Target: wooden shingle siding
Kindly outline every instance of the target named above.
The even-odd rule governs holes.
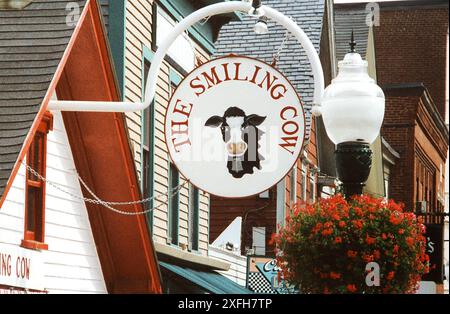
[[[26,136],[35,118],[61,58],[71,37],[75,27],[66,23],[67,14],[66,5],[71,2],[80,5],[80,13],[83,9],[85,1],[63,0],[55,1],[35,0],[23,10],[0,10],[0,164],[0,198],[3,193]]]
[[[107,30],[109,23],[109,2],[115,0],[97,0],[101,7],[103,21],[104,21]]]
[[[152,48],[152,33],[151,29],[153,0],[127,0],[125,24],[126,33],[125,72],[125,101],[140,102],[144,94],[142,89],[143,83],[143,47]],[[170,71],[172,67],[166,61],[162,64],[157,84],[154,107],[154,195],[167,194],[169,182],[169,173],[168,169],[169,159],[164,136],[164,119],[167,106],[171,93]],[[153,213],[153,225],[152,229],[154,240],[160,243],[166,244],[168,236],[168,209],[166,204],[161,205],[161,201],[165,202],[168,197],[160,197],[158,201],[154,201],[154,207],[158,207]],[[142,129],[141,113],[127,114],[127,122],[135,156],[136,165],[141,179],[142,160],[141,155]],[[199,252],[204,255],[208,255],[209,213],[209,195],[200,192],[199,243]],[[187,184],[180,192],[179,221],[179,244],[188,246],[188,228],[189,192]],[[197,45],[196,50],[202,61],[209,60],[209,54]],[[184,178],[180,178],[180,183],[184,182]]]
[[[44,286],[51,293],[107,293],[106,288],[86,208],[84,202],[77,198],[67,195],[47,184],[46,193],[46,205],[45,242],[49,247],[48,251],[42,251],[44,262]],[[75,166],[67,136],[60,112],[54,112],[54,130],[49,133],[47,151],[47,179],[57,183],[61,188],[79,197],[83,197],[78,180],[74,172]],[[25,170],[22,166],[0,211],[0,244],[20,245],[24,235],[25,193]]]

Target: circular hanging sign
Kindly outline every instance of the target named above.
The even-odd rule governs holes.
[[[181,82],[171,97],[165,117],[165,130],[166,142],[171,159],[182,175],[198,188],[214,195],[230,198],[239,198],[259,194],[269,189],[283,179],[294,165],[302,149],[305,135],[305,117],[302,102],[295,89],[284,75],[269,64],[247,57],[231,55],[227,57],[215,59],[196,68]]]

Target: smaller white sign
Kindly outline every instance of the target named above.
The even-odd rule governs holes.
[[[22,248],[18,246],[8,245],[0,243],[0,285],[16,287],[37,290],[44,290],[44,274],[44,264],[42,254],[41,252]]]
[[[419,288],[416,294],[436,294],[437,292],[437,286],[435,282],[429,281],[421,281],[420,284]]]

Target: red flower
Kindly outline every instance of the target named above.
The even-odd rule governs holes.
[[[339,225],[339,227],[343,228],[347,225],[346,224],[344,221],[340,221],[338,225]]]
[[[342,238],[340,237],[336,237],[335,240],[336,245],[337,244],[342,243]]]
[[[393,252],[395,254],[397,254],[399,250],[399,246],[398,245],[394,245]]]
[[[398,217],[397,217],[393,214],[392,213],[390,217],[390,221],[393,225],[397,225],[401,223],[401,219]]]
[[[405,230],[403,229],[399,229],[398,232],[398,234],[402,235],[403,233],[404,235]]]
[[[330,278],[333,279],[339,279],[341,278],[341,274],[339,273],[334,272],[330,272]]]
[[[363,256],[362,257],[365,262],[368,263],[372,262],[374,260],[374,256],[372,255],[367,254],[363,254]]]
[[[411,237],[407,237],[406,240],[407,245],[411,247],[414,245],[414,239]]]
[[[348,250],[347,252],[347,256],[351,258],[355,258],[356,257],[358,253],[356,251]]]
[[[381,255],[380,251],[378,250],[374,250],[373,253],[373,255],[375,259],[379,259]]]
[[[320,277],[321,279],[325,279],[329,277],[329,274],[327,273],[320,273]]]
[[[385,240],[387,239],[387,237],[386,233],[382,233],[382,239]]]
[[[371,245],[375,243],[376,241],[376,239],[368,236],[367,234],[366,236],[366,240],[365,240],[368,245]]]
[[[390,281],[394,278],[395,274],[394,270],[393,272],[392,270],[391,272],[389,272],[386,278],[386,279]]]
[[[357,207],[354,208],[355,213],[359,216],[363,216],[363,212],[361,208]]]
[[[325,229],[322,231],[322,235],[327,236],[332,234],[333,233],[333,229],[329,228],[330,229]]]
[[[353,284],[349,284],[346,286],[347,290],[348,291],[352,293],[356,292],[357,290],[356,286]]]
[[[355,220],[352,222],[355,228],[360,229],[363,227],[363,224],[361,220]]]

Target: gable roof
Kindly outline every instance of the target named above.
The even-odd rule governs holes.
[[[66,23],[67,12],[66,7],[67,3],[72,2],[78,4],[81,11],[85,4],[85,0],[74,1],[70,0],[53,1],[36,0],[22,10],[0,10],[0,198],[4,193],[6,186],[23,145],[49,88],[54,75],[75,30],[75,25]]]
[[[9,75],[2,76],[5,84],[10,85],[10,94],[3,94],[3,98],[14,97],[7,107],[12,113],[5,109],[3,116],[29,117],[29,126],[23,129],[24,135],[16,142],[20,149],[11,160],[13,169],[7,178],[8,184],[0,196],[0,208],[8,191],[9,183],[13,181],[22,160],[34,136],[35,130],[47,108],[50,97],[56,92],[60,100],[82,100],[119,101],[119,95],[104,27],[102,22],[98,0],[86,0],[83,4],[79,20],[70,37],[63,40],[48,33],[48,38],[31,39],[34,49],[26,49],[27,58],[37,58],[35,68],[39,69],[40,61],[45,65],[45,57],[42,57],[41,47],[58,49],[64,52],[56,54],[55,65],[45,67],[43,72],[38,71],[32,76],[41,86],[30,105],[25,97],[19,97],[24,92],[31,92],[23,86],[24,91],[13,89],[18,84],[22,86],[21,82],[13,83],[18,77],[27,78],[27,76]],[[63,112],[64,121],[77,171],[92,190],[102,199],[119,202],[128,201],[132,202],[141,199],[134,161],[130,148],[124,113]],[[110,211],[99,205],[86,202],[90,222],[108,291],[112,293],[161,293],[161,280],[155,252],[151,238],[148,232],[146,216],[140,215],[123,216]],[[39,4],[45,5],[41,22],[46,28],[60,27],[62,20],[58,18],[52,19],[44,16],[51,11],[46,5],[50,3],[55,4],[55,12],[56,16],[63,12],[60,8],[62,3],[66,4],[70,0],[47,0],[34,2],[36,6],[31,14],[33,20],[41,15]],[[8,22],[18,28],[27,23],[22,14],[18,14]],[[135,204],[118,209],[132,213],[144,211],[142,204]],[[9,49],[6,41],[1,41],[2,48]],[[0,142],[0,151],[9,147]],[[22,107],[26,108],[31,107],[30,112],[22,112]],[[10,125],[0,121],[0,127]],[[14,54],[9,52],[8,57],[14,58]],[[89,197],[87,191],[83,190],[84,196]]]
[[[269,21],[269,33],[265,35],[257,35],[253,30],[256,20],[246,15],[241,21],[232,22],[222,27],[219,37],[216,43],[217,52],[215,56],[221,56],[231,53],[250,56],[267,62],[272,63],[273,58],[284,39],[286,31],[282,26]],[[286,75],[296,89],[304,102],[304,106],[306,113],[306,129],[309,131],[311,123],[311,116],[310,111],[312,104],[314,88],[314,82],[312,72],[306,54],[298,42],[295,38],[291,38],[286,45],[277,64],[277,68]],[[325,6],[323,0],[264,0],[264,4],[278,10],[296,21],[309,37],[318,53],[319,51]]]

